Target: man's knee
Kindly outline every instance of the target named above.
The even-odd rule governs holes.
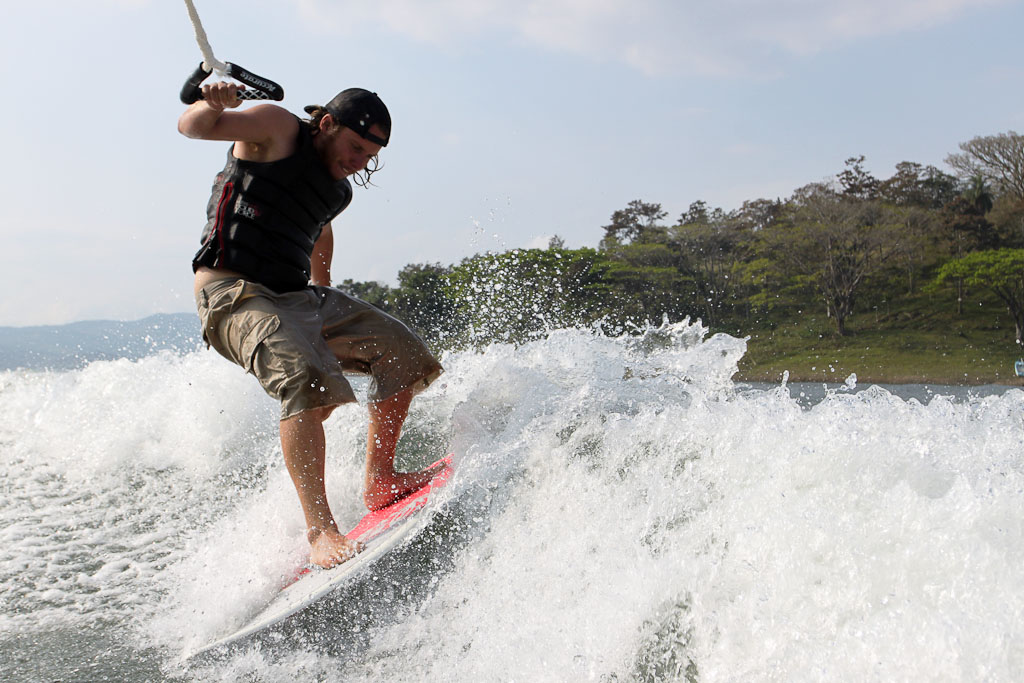
[[[306,412],[311,413],[311,418],[322,422],[326,421],[337,407],[337,405],[332,405],[312,409]]]
[[[282,418],[282,422],[293,420],[298,421],[307,421],[321,423],[327,420],[338,405],[332,405],[308,409],[288,417]]]

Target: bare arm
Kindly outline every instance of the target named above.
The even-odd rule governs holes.
[[[326,287],[331,285],[331,275],[330,270],[333,257],[334,242],[332,224],[327,222],[313,248],[311,268],[312,284]]]
[[[299,122],[290,112],[276,105],[267,104],[255,106],[242,111],[225,111],[238,107],[241,101],[237,97],[238,85],[220,82],[203,86],[203,98],[189,106],[178,120],[178,130],[185,136],[197,139],[235,141],[235,157],[251,161],[273,161],[290,155],[294,149]]]

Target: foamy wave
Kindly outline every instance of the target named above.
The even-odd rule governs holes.
[[[238,624],[302,555],[302,519],[277,446],[276,409],[251,378],[208,352],[93,365],[76,373],[4,375],[0,381],[0,435],[7,486],[0,550],[1,588],[16,601],[0,628],[38,628],[106,619],[134,633],[136,649],[154,648],[166,675],[208,680],[291,680],[299,670],[318,680],[824,680],[1017,679],[1023,670],[1024,571],[1018,558],[1024,548],[1024,391],[983,398],[904,400],[877,386],[855,393],[852,381],[809,409],[782,387],[756,391],[730,381],[746,344],[723,334],[708,338],[700,324],[680,323],[617,339],[589,330],[560,330],[523,346],[501,345],[445,356],[446,375],[416,400],[400,446],[405,464],[418,467],[449,448],[458,462],[445,505],[419,544],[394,556],[380,573],[299,619],[284,633],[191,669],[173,663],[180,653]],[[328,490],[341,523],[357,520],[366,411],[344,406],[328,422]]]

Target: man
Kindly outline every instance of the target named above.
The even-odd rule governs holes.
[[[412,398],[443,371],[420,339],[398,320],[329,286],[334,237],[330,221],[348,205],[352,195],[350,175],[365,184],[391,134],[391,119],[386,107],[375,93],[355,88],[343,91],[324,107],[306,107],[312,118],[305,122],[277,105],[265,104],[238,111],[238,85],[222,82],[203,86],[203,98],[190,106],[179,119],[178,131],[190,138],[233,142],[226,165],[214,184],[202,245],[193,262],[196,299],[205,341],[218,352],[255,375],[268,394],[281,401],[280,436],[285,462],[297,491],[306,522],[311,564],[327,568],[345,561],[363,548],[340,532],[327,502],[324,478],[325,440],[322,423],[337,405],[356,400],[342,371],[371,375],[364,503],[377,510],[428,483],[436,470],[402,473],[394,470],[395,447]]]

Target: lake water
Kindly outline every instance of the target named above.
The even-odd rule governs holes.
[[[181,655],[237,626],[303,558],[303,521],[276,439],[277,407],[246,374],[205,349],[99,362],[60,371],[22,370],[0,372],[0,679],[7,681],[838,681],[1017,681],[1024,675],[1024,395],[1021,389],[792,384],[750,385],[731,381],[745,342],[681,323],[636,338],[611,338],[586,330],[565,330],[521,347],[503,345],[443,357],[448,373],[415,402],[400,448],[404,465],[416,468],[450,450],[458,467],[423,535],[357,584],[265,637],[207,661],[183,664]],[[342,526],[358,520],[365,410],[349,405],[327,423],[329,496]]]

